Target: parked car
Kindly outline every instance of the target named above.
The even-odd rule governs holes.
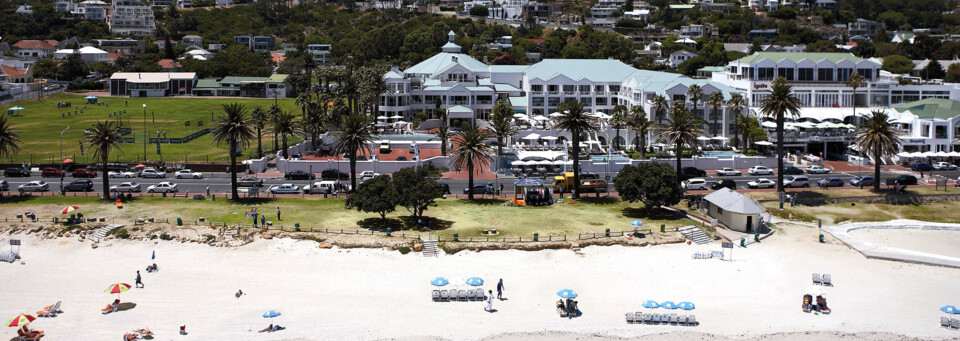
[[[304,187],[304,192],[308,194],[320,194],[327,193],[334,194],[338,193],[340,189],[345,189],[349,187],[349,185],[345,185],[338,180],[333,181],[329,180],[315,182],[308,186]]]
[[[134,182],[124,182],[110,187],[110,192],[141,192],[141,187],[138,183]]]
[[[9,183],[5,180],[0,180],[0,191],[5,191],[9,190]]]
[[[719,180],[716,182],[712,184],[711,189],[716,190],[723,188],[728,188],[732,190],[736,190],[736,185],[735,181],[723,179],[724,180]]]
[[[486,185],[482,184],[475,184],[473,187],[472,193],[475,194],[485,194],[490,193],[492,192],[490,188]],[[463,194],[468,194],[468,188],[464,188],[463,190]]]
[[[166,177],[166,173],[150,168],[142,170],[140,176],[143,178],[164,178]]]
[[[844,182],[841,178],[835,177],[827,177],[829,178],[822,179],[818,181],[817,182],[818,186],[823,187],[842,187],[844,186]]]
[[[93,178],[97,176],[97,174],[95,171],[89,170],[85,168],[80,168],[78,169],[77,169],[72,172],[72,176],[75,178]]]
[[[957,166],[948,162],[938,162],[933,166],[934,170],[957,170],[958,168]]]
[[[18,185],[18,190],[26,192],[44,192],[49,190],[49,184],[44,181],[31,181],[27,183],[19,186]]]
[[[450,189],[450,188],[449,184],[443,183],[440,184],[440,185],[443,190],[443,193],[446,194],[451,194]]]
[[[109,171],[108,173],[108,177],[111,178],[134,178],[138,175],[134,172],[126,171]]]
[[[850,185],[856,187],[861,185],[862,183],[862,186],[873,186],[874,184],[874,177],[872,176],[857,176],[855,177],[849,181]]]
[[[731,168],[723,168],[717,170],[716,173],[719,176],[737,176],[743,174],[739,171]]]
[[[238,187],[259,187],[263,186],[263,180],[258,178],[255,176],[244,176],[244,177],[238,180]]]
[[[188,178],[197,179],[202,179],[203,177],[203,173],[197,172],[192,172],[192,170],[188,169],[183,169],[175,173],[175,177],[178,179]]]
[[[86,179],[79,179],[73,181],[68,184],[64,185],[64,191],[93,191],[93,181]]]
[[[372,171],[363,171],[358,175],[358,179],[361,181],[365,181],[381,175],[380,173],[376,173]]]
[[[291,180],[314,180],[316,175],[300,170],[295,170],[290,172],[289,172],[284,175],[284,179]]]
[[[278,185],[269,189],[270,192],[276,194],[296,194],[300,192],[300,187],[289,183]]]
[[[760,178],[755,181],[751,181],[746,184],[750,188],[772,188],[776,187],[776,182],[772,180],[764,178]]]
[[[29,177],[31,172],[27,169],[16,167],[18,168],[9,168],[5,169],[4,174],[5,177]]]
[[[895,182],[898,184],[903,185],[917,185],[918,181],[916,177],[912,175],[901,175],[896,178]]]
[[[681,179],[687,179],[701,177],[706,177],[706,172],[695,167],[681,167]]]
[[[770,169],[766,167],[761,165],[757,165],[752,167],[748,169],[748,174],[753,175],[774,175],[774,172]]]
[[[350,178],[350,176],[348,173],[342,172],[336,169],[328,169],[321,172],[321,180],[346,180]]]
[[[911,169],[914,171],[931,171],[935,168],[929,164],[922,162],[918,162],[911,165]]]
[[[157,193],[155,192],[164,193],[169,192],[174,193],[178,192],[177,185],[169,182],[161,182],[157,184],[149,186],[147,189],[147,193]]]
[[[825,174],[830,173],[831,170],[817,165],[812,165],[806,168],[806,172],[810,174]]]
[[[47,168],[43,168],[41,173],[41,177],[60,177],[65,173],[61,170],[56,168],[48,167]]]
[[[784,174],[787,175],[800,175],[805,174],[803,170],[797,167],[793,166],[785,166],[784,169]]]
[[[710,189],[705,179],[701,178],[693,178],[685,181],[681,184],[684,189],[689,190],[705,190]]]
[[[800,175],[796,176],[791,176],[785,179],[784,180],[784,187],[796,188],[797,187],[810,187],[810,181],[808,177]]]

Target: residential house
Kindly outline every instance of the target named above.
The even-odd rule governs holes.
[[[15,14],[22,15],[32,15],[33,13],[33,9],[31,5],[21,5],[15,10]]]
[[[164,40],[155,40],[153,44],[157,45],[160,50],[162,50],[166,48],[166,41]],[[172,47],[175,47],[179,45],[179,41],[171,40],[170,42]]]
[[[268,77],[243,77],[229,76],[224,78],[218,82],[217,96],[235,96],[248,97],[271,98],[285,98],[289,96],[294,97],[293,88],[287,83],[288,75],[280,74],[275,74]],[[210,93],[205,86],[203,93]],[[198,93],[193,94],[198,95]]]
[[[838,4],[836,0],[817,0],[814,4],[814,8],[817,9],[821,9],[828,10],[833,12],[837,12],[839,8]]]
[[[201,60],[208,60],[214,57],[214,53],[200,48],[192,48],[185,52],[184,58],[189,58]]]
[[[75,52],[79,54],[81,58],[85,63],[106,62],[111,62],[108,52],[91,46],[87,46],[79,49],[80,50],[68,49],[64,49],[58,50],[53,53],[53,59],[59,60],[63,60],[74,54]]]
[[[47,58],[50,55],[56,50],[57,40],[22,40],[13,44],[15,55],[19,57],[39,59]]]
[[[556,3],[541,3],[533,1],[528,3],[523,8],[523,20],[525,21],[530,18],[542,22],[549,22],[553,17],[562,14],[562,4]]]
[[[955,152],[960,151],[960,101],[942,98],[928,98],[921,100],[903,104],[895,107],[889,113],[893,122],[901,134],[904,152]]]
[[[152,8],[143,4],[137,0],[116,0],[113,1],[108,23],[112,32],[121,35],[146,36],[153,35],[156,28],[156,23]]]
[[[181,40],[182,43],[185,48],[193,47],[202,48],[203,46],[203,38],[197,35],[184,35]]]
[[[29,68],[36,64],[37,59],[12,56],[4,56],[0,55],[0,65],[11,67],[18,69],[24,69]]]
[[[76,16],[80,16],[87,20],[98,21],[106,21],[108,17],[108,10],[110,5],[105,2],[97,0],[88,0],[79,3],[76,9],[74,9],[72,13]]]
[[[710,36],[710,27],[708,26],[696,24],[689,25],[683,25],[680,30],[681,36],[686,36],[692,39],[696,39],[705,38]],[[696,43],[694,41],[694,48]]]
[[[761,38],[772,39],[777,35],[777,28],[772,28],[770,29],[755,29],[748,32],[748,38],[752,40],[759,37]]]
[[[255,36],[251,34],[249,35],[234,36],[234,41],[239,44],[247,46],[249,50],[254,51],[265,51],[273,49],[275,47],[276,41],[273,36]]]
[[[643,22],[648,22],[650,15],[650,10],[642,9],[635,9],[629,12],[624,12],[622,16],[625,19],[630,19]]]
[[[878,32],[883,28],[881,23],[864,19],[857,19],[856,21],[848,23],[847,27],[848,35],[851,36],[862,36],[871,39],[875,38]]]
[[[727,188],[723,188],[703,197],[700,203],[700,209],[721,224],[729,229],[745,233],[756,233],[763,230],[761,223],[761,215],[767,211],[764,207],[749,197],[745,195]]]
[[[65,12],[72,12],[77,6],[77,4],[71,1],[67,0],[58,0],[54,2],[54,8],[56,11]]]
[[[681,36],[681,37],[674,41],[674,43],[683,45],[687,47],[692,49],[696,49],[697,45],[696,41],[695,41],[689,37],[683,36]]]
[[[136,40],[127,38],[125,39],[97,39],[96,41],[99,46],[99,48],[105,51],[128,57],[135,57],[145,53],[145,42],[142,40]]]
[[[315,62],[319,63],[326,64],[330,61],[330,54],[332,50],[332,44],[308,44],[306,48],[306,52],[312,55]]]
[[[183,68],[180,62],[170,59],[160,59],[157,63],[160,67],[162,72],[182,72]]]
[[[0,65],[0,73],[4,74],[7,82],[17,84],[26,84],[34,82],[33,71],[32,67],[22,68],[18,68],[4,65]]]
[[[684,50],[680,50],[670,54],[669,61],[669,66],[672,68],[677,68],[681,64],[687,60],[688,60],[699,55],[690,51]]]
[[[891,40],[891,43],[897,43],[895,44],[904,43],[913,44],[914,42],[915,34],[911,32],[894,32],[893,37]]]

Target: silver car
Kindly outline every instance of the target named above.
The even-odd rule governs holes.
[[[110,187],[110,192],[141,192],[141,187],[138,183],[132,182],[124,182]]]
[[[26,184],[18,186],[18,190],[26,192],[45,192],[49,190],[49,184],[44,181],[31,181]]]

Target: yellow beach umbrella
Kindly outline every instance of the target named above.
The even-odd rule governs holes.
[[[20,327],[29,323],[37,319],[33,315],[27,314],[20,314],[9,321],[5,326],[12,327]]]
[[[68,214],[80,208],[77,206],[68,206],[62,210],[61,214]]]
[[[105,292],[112,294],[119,294],[123,292],[127,291],[132,287],[128,284],[124,283],[118,283],[112,285],[105,290]]]

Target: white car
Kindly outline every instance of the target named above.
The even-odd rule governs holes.
[[[831,170],[823,167],[821,166],[813,165],[806,168],[806,172],[810,174],[825,174],[830,173]]]
[[[948,162],[938,162],[933,166],[934,170],[957,170],[958,168],[957,166]]]
[[[770,169],[764,166],[758,165],[759,166],[755,166],[748,169],[748,174],[753,175],[774,175],[774,172]]]
[[[49,190],[49,184],[44,181],[31,181],[27,183],[19,186],[18,185],[18,190],[26,192],[45,192]]]
[[[739,171],[731,168],[723,168],[717,170],[716,173],[719,176],[737,176],[743,174]]]
[[[169,182],[161,182],[157,184],[149,186],[147,189],[147,193],[154,193],[156,192],[165,193],[169,192],[174,193],[178,192],[177,185]]]
[[[123,182],[122,184],[116,185],[110,187],[110,192],[141,192],[141,186],[134,182]]]
[[[137,176],[137,174],[133,172],[127,171],[111,171],[109,172],[108,173],[108,177],[111,178],[133,178]]]
[[[300,187],[289,183],[285,183],[280,185],[274,186],[268,190],[274,194],[296,194],[300,193]]]
[[[709,186],[705,179],[701,178],[692,178],[682,183],[682,187],[687,190],[708,190]]]
[[[751,181],[746,184],[750,188],[771,188],[776,187],[776,182],[769,179],[764,178],[760,178],[755,181]]]
[[[784,180],[784,187],[788,187],[792,188],[799,187],[810,187],[810,181],[808,177],[800,175],[796,176],[791,176]]]
[[[196,179],[201,179],[203,178],[203,174],[199,172],[192,172],[192,170],[188,169],[185,169],[178,171],[174,174],[177,179],[189,178]]]
[[[166,176],[165,172],[158,171],[154,169],[146,169],[141,172],[141,177],[144,178],[165,178]]]
[[[382,175],[381,174],[373,172],[374,171],[363,171],[358,175],[358,179],[368,179],[376,177],[380,175]]]

